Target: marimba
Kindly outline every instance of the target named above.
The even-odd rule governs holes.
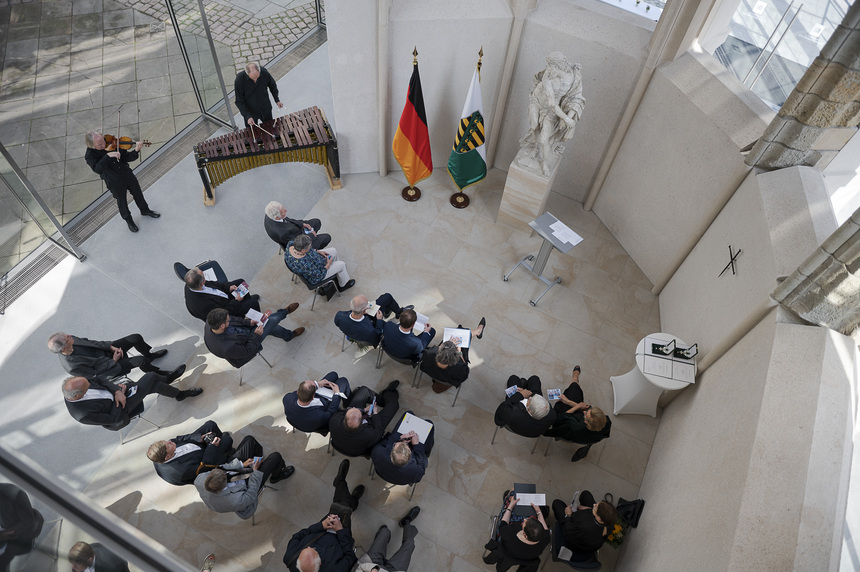
[[[202,142],[194,147],[195,157],[204,188],[204,204],[210,206],[215,204],[213,189],[235,175],[259,166],[285,162],[305,162],[324,165],[332,189],[341,189],[338,150],[335,135],[322,110],[315,106],[262,123],[262,128],[249,127]]]

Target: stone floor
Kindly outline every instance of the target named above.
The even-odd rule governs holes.
[[[199,108],[178,43],[163,1],[75,0],[22,1],[0,0],[0,140],[60,222],[65,224],[105,191],[102,182],[83,160],[83,135],[91,129],[147,140],[154,145],[141,153],[141,160],[199,116]],[[313,2],[292,0],[248,2],[207,2],[207,11],[225,81],[229,91],[236,70],[249,58],[267,62],[317,24]],[[178,1],[174,5],[206,107],[216,104],[222,97],[208,45],[203,36],[196,2]],[[16,205],[11,204],[0,213],[0,273],[7,271],[42,242],[42,235],[26,214],[24,223]]]
[[[583,366],[582,383],[588,401],[611,413],[613,400],[609,376],[631,369],[634,346],[644,334],[660,330],[658,303],[648,281],[596,216],[570,200],[553,194],[547,208],[586,239],[566,256],[551,255],[545,274],[563,277],[534,309],[528,303],[544,286],[521,269],[504,282],[501,277],[523,256],[538,252],[540,238],[495,224],[506,173],[496,170],[470,191],[471,207],[457,211],[447,202],[453,187],[442,169],[422,184],[422,200],[408,204],[401,199],[402,175],[346,175],[343,190],[330,191],[320,166],[298,164],[271,165],[240,174],[216,189],[217,205],[204,208],[193,158],[189,156],[146,191],[149,202],[164,213],[160,220],[142,219],[140,232],[132,235],[117,216],[85,242],[86,262],[67,257],[9,308],[0,325],[0,439],[44,467],[44,471],[140,529],[193,566],[214,551],[220,571],[283,571],[282,558],[291,534],[323,516],[332,497],[331,481],[343,457],[327,455],[325,439],[289,430],[280,400],[301,381],[335,370],[356,385],[380,389],[393,379],[401,379],[401,408],[435,420],[438,440],[427,473],[409,503],[409,488],[369,479],[367,460],[354,459],[348,482],[368,489],[352,521],[357,544],[368,547],[380,523],[393,528],[411,504],[422,508],[411,572],[489,570],[479,559],[503,491],[516,482],[532,482],[550,498],[569,498],[575,490],[589,488],[597,497],[636,498],[660,419],[631,415],[613,417],[612,437],[593,447],[587,459],[571,464],[572,444],[554,443],[545,457],[545,441],[531,454],[534,441],[502,431],[491,446],[493,411],[503,397],[504,382],[510,374],[539,374],[546,388],[565,387],[575,363]],[[348,296],[319,301],[311,312],[312,292],[292,282],[275,247],[262,230],[263,207],[270,199],[282,200],[294,216],[319,217],[358,285],[349,294],[391,292],[402,304],[413,304],[439,328],[459,323],[474,326],[483,315],[487,320],[486,334],[471,350],[472,373],[452,408],[453,393],[434,394],[426,381],[411,389],[412,370],[388,359],[375,370],[375,355],[341,350],[342,337],[332,322],[335,311],[347,308]],[[66,412],[58,387],[65,374],[43,344],[57,329],[96,339],[113,339],[137,330],[155,346],[170,349],[161,366],[189,365],[179,387],[204,387],[203,396],[180,403],[158,397],[148,399],[146,417],[163,428],[138,422],[127,430],[133,440],[120,447],[115,433],[76,424]],[[238,436],[255,435],[268,451],[279,450],[297,469],[296,475],[262,497],[255,526],[232,515],[208,512],[192,487],[174,487],[158,479],[144,453],[151,441],[190,432],[209,418]],[[244,369],[244,385],[239,386],[239,372],[207,352],[202,341],[203,324],[187,314],[172,262],[192,263],[210,258],[218,259],[230,277],[245,277],[268,309],[299,301],[301,307],[286,320],[291,327],[304,326],[308,332],[288,343],[267,339],[264,351],[273,368],[256,359]],[[322,47],[280,81],[286,96],[300,108],[315,104],[331,109],[327,46]],[[619,552],[606,546],[599,554],[605,570],[613,571]],[[58,546],[65,549],[82,535],[66,523]],[[551,562],[545,570],[567,569]]]

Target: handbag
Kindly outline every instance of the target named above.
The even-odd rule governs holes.
[[[645,501],[641,499],[630,501],[620,498],[616,510],[620,518],[636,529],[644,507]]]

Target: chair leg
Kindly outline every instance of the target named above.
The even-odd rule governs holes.
[[[371,459],[369,475],[371,478],[371,480],[373,480],[375,476],[374,469],[374,464],[372,460]]]
[[[141,416],[136,417],[136,419],[144,421],[148,423],[154,427],[156,431],[162,427],[147,419],[141,415]],[[125,442],[124,437],[122,430],[119,430],[120,437],[122,446]],[[131,439],[131,441],[135,439]]]
[[[419,369],[420,373],[417,374],[417,380],[415,380],[413,386],[414,388],[418,388],[420,385],[421,380],[423,376],[423,371],[420,371],[420,365],[418,369]]]
[[[533,454],[537,447],[538,442],[539,442],[541,438],[539,435],[539,437],[535,439],[535,443],[531,452],[531,454]]]
[[[416,365],[415,367],[414,365],[415,371],[413,378],[412,386],[415,387],[415,383],[417,379],[419,374],[420,368]]]
[[[457,399],[459,395],[460,390],[462,386],[462,385],[457,388],[457,389],[454,400],[452,404],[452,406],[453,408],[456,403]]]
[[[342,340],[342,352],[344,352],[347,339],[347,335],[345,333]]]
[[[494,441],[497,433],[499,429],[499,426],[497,426],[495,430],[491,441],[491,445],[494,444]]]
[[[269,362],[262,353],[263,352],[259,352],[258,354],[265,363],[271,368],[273,367],[272,363]]]
[[[416,485],[417,487],[417,482],[412,484],[410,495],[409,497],[409,501],[411,501],[413,497],[415,491]]]
[[[243,376],[244,366],[242,366],[241,368],[240,366],[240,371],[239,386],[241,387],[243,384]]]
[[[379,369],[381,364],[383,351],[381,343],[380,343],[377,360],[376,363],[376,369]]]
[[[552,443],[554,439],[549,437],[548,442],[545,452],[545,457],[547,456],[550,449]]]
[[[327,455],[329,452],[333,456],[331,444],[331,435],[329,435],[329,438],[327,450]]]
[[[318,289],[314,288],[314,294],[311,309],[310,307],[310,311],[313,311],[315,303],[317,296],[317,290]]]

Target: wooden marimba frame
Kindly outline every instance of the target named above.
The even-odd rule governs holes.
[[[288,162],[304,162],[324,165],[331,189],[341,189],[338,150],[335,135],[322,110],[315,106],[264,122],[261,129],[248,127],[202,142],[194,147],[195,158],[204,189],[204,204],[210,206],[215,204],[213,189],[235,175],[260,166]]]

